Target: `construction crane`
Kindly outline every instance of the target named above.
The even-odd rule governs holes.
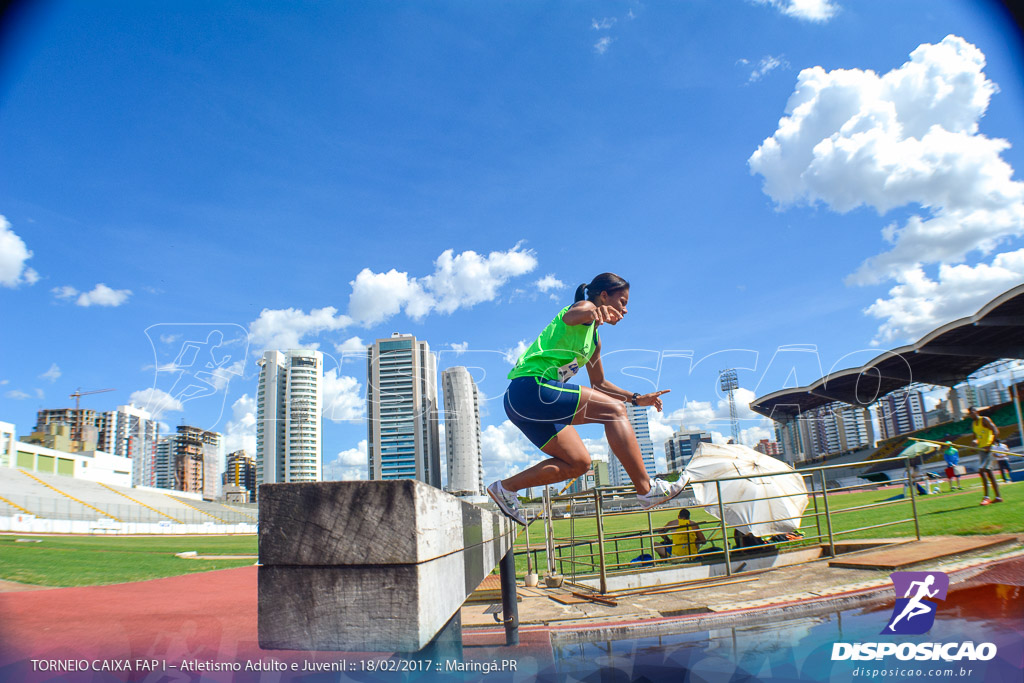
[[[80,411],[80,398],[83,396],[114,391],[115,389],[111,388],[99,390],[82,391],[80,386],[74,393],[70,394],[70,398],[75,398],[76,401],[74,422],[75,428],[75,432],[73,439],[77,441],[81,441],[82,421]]]
[[[76,399],[76,411],[80,409],[80,397],[83,396],[114,391],[115,389],[111,388],[107,389],[86,391],[82,392],[80,387],[73,393],[69,396]]]

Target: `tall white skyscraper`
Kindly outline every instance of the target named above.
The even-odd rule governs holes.
[[[152,419],[150,412],[132,405],[125,405],[106,413],[102,441],[107,452],[132,459],[132,486],[157,486],[157,445],[159,429],[158,421]]]
[[[323,357],[321,352],[313,350],[290,350],[286,351],[266,351],[259,363],[261,367],[257,392],[257,441],[256,458],[257,484],[268,483],[313,482],[322,480],[322,453]]]
[[[468,370],[460,365],[445,370],[442,375],[447,461],[447,490],[456,494],[483,495],[483,471],[478,389]]]
[[[441,488],[440,443],[439,439],[436,360],[426,341],[418,341],[413,335],[394,333],[390,338],[379,339],[367,347],[367,393],[368,475],[373,480],[416,479],[436,487]]]
[[[634,430],[642,454],[645,471],[652,477],[656,474],[656,468],[654,456],[654,446],[650,436],[647,407],[637,406],[627,403],[626,406],[628,418]],[[623,486],[631,483],[630,478],[616,456],[611,452],[609,459],[609,477],[613,486]]]

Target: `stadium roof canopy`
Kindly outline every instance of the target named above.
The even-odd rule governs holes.
[[[832,373],[805,387],[783,389],[757,399],[749,405],[752,410],[780,422],[789,422],[802,413],[836,401],[864,408],[893,391],[918,383],[952,387],[964,381],[979,368],[1004,358],[1024,358],[1024,284],[999,295],[974,315],[951,322],[932,331],[915,343],[885,352],[862,366]]]

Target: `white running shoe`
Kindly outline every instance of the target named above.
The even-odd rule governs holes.
[[[651,490],[646,494],[638,494],[637,499],[642,509],[648,509],[664,503],[678,496],[684,489],[685,483],[679,481],[672,483],[660,478],[655,478],[651,480]]]
[[[525,526],[528,524],[518,508],[518,499],[515,494],[504,489],[501,484],[500,480],[494,482],[487,487],[487,493],[494,501],[502,513],[519,524]]]

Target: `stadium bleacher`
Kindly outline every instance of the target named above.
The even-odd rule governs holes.
[[[32,514],[39,518],[67,520],[93,520],[107,518],[122,522],[178,522],[184,524],[255,524],[257,517],[255,505],[235,504],[228,506],[210,501],[194,500],[181,496],[149,490],[111,486],[65,476],[28,471],[17,468],[0,467],[0,515]]]

